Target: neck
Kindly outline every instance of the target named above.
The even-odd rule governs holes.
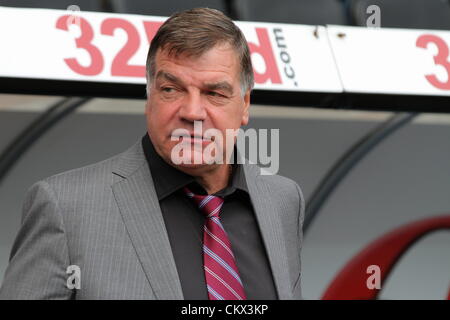
[[[213,170],[205,172],[201,175],[195,177],[196,181],[206,190],[208,194],[212,194],[223,189],[228,185],[231,174],[232,166],[229,164],[224,164]]]

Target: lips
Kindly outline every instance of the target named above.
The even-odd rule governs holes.
[[[180,135],[176,137],[178,137],[178,141],[181,142],[195,144],[208,144],[214,140],[212,139],[207,137],[196,135]]]
[[[191,136],[187,137],[183,137],[183,139],[186,139],[191,141],[195,143],[198,143],[211,142],[211,139],[201,136]]]
[[[214,140],[213,138],[215,137],[207,137],[199,135],[191,134],[192,135],[183,134],[181,135],[180,135],[177,137],[184,140],[201,141],[212,141]]]

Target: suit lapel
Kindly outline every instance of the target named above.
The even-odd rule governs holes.
[[[157,299],[183,299],[182,289],[164,222],[151,175],[141,145],[140,141],[121,155],[115,167],[115,182],[112,187],[115,198],[129,235],[145,273]],[[260,177],[259,168],[254,165],[243,164],[244,172],[250,196],[271,267],[279,299],[292,299],[291,285],[289,280],[285,236],[283,232],[280,209],[273,206],[271,194],[266,183]]]
[[[128,233],[144,271],[157,299],[171,300],[176,299],[183,299],[182,289],[171,248],[162,214],[156,194],[151,174],[144,156],[140,142],[138,142],[124,154],[117,164],[114,173],[122,178],[112,185],[113,192]]]
[[[254,165],[244,165],[244,170],[247,184],[257,220],[269,260],[278,294],[279,300],[292,299],[291,286],[289,279],[289,269],[285,241],[285,236],[283,232],[280,209],[273,207],[272,196],[266,184],[259,174],[259,168]]]

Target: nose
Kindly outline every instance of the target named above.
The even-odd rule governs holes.
[[[200,92],[190,92],[183,100],[179,110],[179,116],[184,120],[189,122],[200,121],[204,121],[206,117],[206,112],[204,104]]]

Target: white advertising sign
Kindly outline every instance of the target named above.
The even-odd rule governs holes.
[[[344,89],[348,92],[394,94],[425,95],[450,95],[450,61],[449,57],[450,35],[448,31],[375,28],[368,28],[333,26],[326,27]]]
[[[0,77],[48,79],[145,84],[145,61],[150,41],[161,24],[167,18],[150,16],[38,9],[28,9],[0,7]],[[244,22],[237,22],[248,40],[254,66],[256,89],[325,92],[341,92],[342,88],[328,40],[325,27],[318,27],[297,25]]]

